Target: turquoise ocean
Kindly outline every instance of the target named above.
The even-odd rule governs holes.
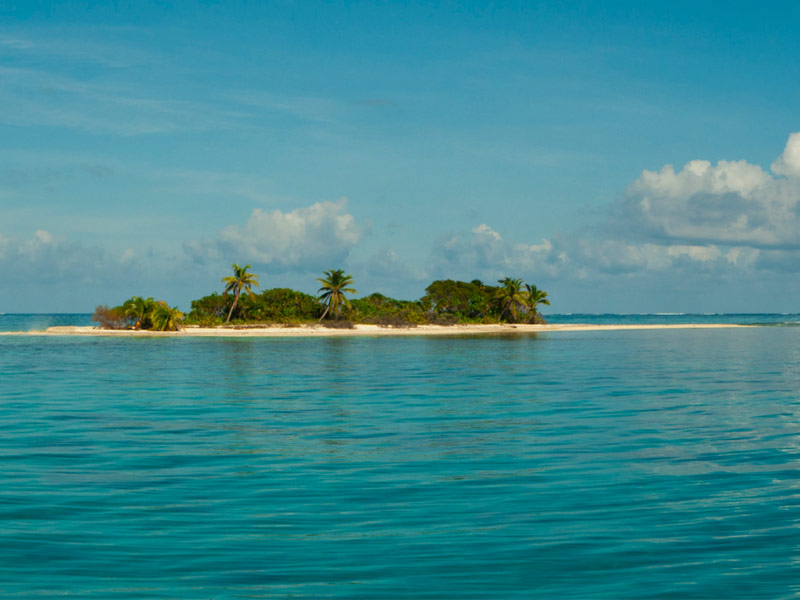
[[[550,315],[550,322],[737,322],[766,324],[755,328],[568,332],[500,336],[299,338],[139,338],[0,336],[0,595],[4,598],[211,598],[634,599],[703,598],[787,599],[800,597],[800,335],[800,315]],[[0,330],[37,329],[51,325],[90,324],[88,315],[0,315]]]

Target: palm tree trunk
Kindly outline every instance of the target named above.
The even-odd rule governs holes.
[[[328,312],[330,308],[330,303],[329,303],[319,320],[318,322],[320,322],[324,319]]]
[[[508,305],[504,305],[502,310],[498,318],[501,322],[503,318],[503,317],[508,311]]]
[[[241,290],[237,289],[235,294],[234,301],[228,314],[225,323],[229,323],[232,314],[238,302],[240,291]]]

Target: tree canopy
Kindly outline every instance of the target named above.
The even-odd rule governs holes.
[[[518,317],[519,309],[526,306],[528,293],[524,288],[524,284],[522,279],[507,277],[498,281],[501,285],[495,294],[495,299],[499,302],[500,310],[499,319],[508,318],[512,321],[516,321]]]
[[[344,295],[348,293],[357,294],[357,290],[346,287],[354,282],[351,275],[345,274],[343,269],[335,269],[328,271],[324,271],[325,278],[318,278],[318,281],[322,284],[318,291],[319,299],[325,304],[326,308],[319,320],[321,321],[330,313],[337,319],[342,306],[350,308],[350,300]]]
[[[135,296],[116,307],[98,306],[92,318],[104,328],[116,328],[172,330],[181,328],[183,322],[193,326],[217,326],[232,322],[237,324],[260,323],[278,323],[286,325],[320,322],[329,317],[335,317],[329,324],[341,326],[348,323],[342,317],[356,322],[395,327],[415,326],[420,324],[491,323],[523,320],[530,323],[546,322],[538,311],[538,306],[550,304],[548,293],[521,279],[508,277],[498,280],[498,286],[488,285],[477,279],[468,282],[449,279],[433,281],[419,300],[398,300],[376,292],[361,298],[348,298],[348,294],[359,294],[353,287],[353,277],[342,269],[324,270],[324,276],[316,280],[321,284],[316,297],[290,288],[271,288],[257,294],[251,289],[258,286],[258,276],[248,271],[252,266],[233,264],[233,274],[221,279],[225,285],[223,293],[215,292],[191,302],[191,312],[185,317],[178,309],[151,297]]]
[[[231,317],[238,303],[241,292],[245,291],[253,298],[252,286],[258,287],[259,285],[256,275],[248,272],[252,265],[248,264],[242,267],[235,263],[232,265],[233,275],[222,278],[222,282],[226,284],[223,294],[227,294],[230,292],[234,292],[234,301],[229,310],[225,323],[230,322]]]

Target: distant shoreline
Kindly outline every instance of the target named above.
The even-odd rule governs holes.
[[[115,337],[301,337],[400,336],[436,336],[502,334],[528,334],[556,332],[682,329],[708,329],[753,327],[758,325],[703,323],[681,324],[615,324],[611,325],[593,324],[478,324],[445,326],[439,325],[423,325],[407,328],[382,327],[377,325],[359,324],[352,329],[329,328],[318,325],[306,325],[295,327],[282,326],[237,328],[209,328],[191,327],[175,332],[166,332],[147,330],[110,330],[87,326],[58,326],[40,330],[0,332],[0,336],[92,336]]]

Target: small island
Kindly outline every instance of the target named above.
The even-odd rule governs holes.
[[[375,293],[359,298],[348,297],[359,292],[354,287],[353,277],[341,269],[329,269],[317,280],[320,285],[317,296],[286,288],[271,288],[257,294],[254,289],[259,287],[258,276],[249,271],[252,266],[233,264],[231,275],[222,278],[224,289],[191,302],[191,311],[185,315],[176,307],[150,297],[134,296],[116,307],[97,306],[92,318],[102,330],[167,332],[195,328],[209,329],[313,328],[352,330],[361,325],[371,325],[377,328],[406,329],[430,326],[542,324],[547,323],[538,310],[540,305],[549,305],[548,293],[520,279],[505,277],[495,287],[476,280],[469,282],[448,279],[434,281],[426,289],[425,295],[417,300],[399,300]]]
[[[174,336],[234,337],[405,336],[431,335],[440,336],[486,334],[533,334],[546,332],[666,329],[696,329],[742,327],[747,325],[711,323],[654,324],[599,324],[569,323],[549,324],[539,311],[540,305],[550,305],[548,293],[518,278],[505,277],[492,286],[476,279],[469,282],[449,279],[433,281],[419,300],[399,300],[375,293],[357,299],[347,296],[357,294],[352,276],[339,269],[324,270],[317,296],[286,288],[271,288],[256,294],[258,276],[250,271],[251,266],[234,264],[231,275],[222,278],[223,289],[191,302],[191,310],[187,315],[163,301],[150,297],[134,296],[117,306],[98,306],[91,318],[98,326],[54,326],[42,331],[0,332],[0,335],[73,335],[149,337]]]

